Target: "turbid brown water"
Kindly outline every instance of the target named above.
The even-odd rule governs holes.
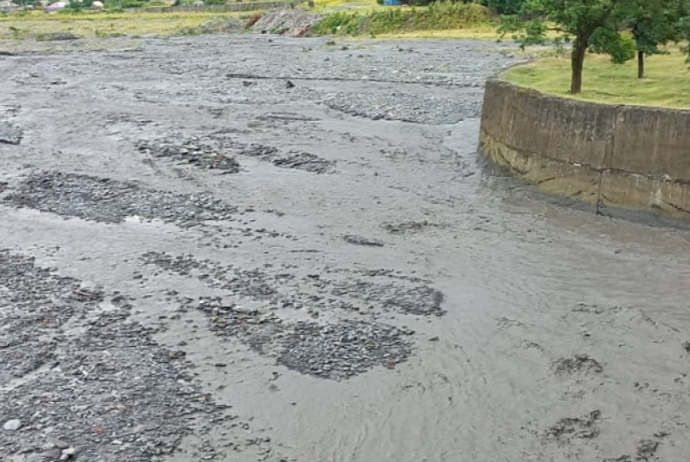
[[[476,151],[482,80],[514,61],[508,48],[470,41],[360,42],[327,46],[326,40],[219,36],[142,41],[136,49],[0,57],[0,117],[7,126],[23,132],[20,144],[0,144],[0,261],[0,426],[0,455],[2,461],[53,460],[62,456],[91,461],[291,461],[310,462],[685,461],[690,451],[690,270],[687,232],[598,216],[546,200],[483,164]]]

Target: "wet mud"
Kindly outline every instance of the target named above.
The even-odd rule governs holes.
[[[80,51],[91,44],[71,39],[69,53],[3,55],[0,65],[5,84],[0,89],[0,460],[12,462],[67,460],[289,462],[305,461],[507,461],[680,462],[690,453],[690,309],[688,231],[599,216],[545,198],[486,164],[476,152],[483,81],[516,61],[507,46],[468,41],[362,41],[332,44],[328,39],[220,35],[140,40],[136,47],[118,38],[109,39],[107,51]]]

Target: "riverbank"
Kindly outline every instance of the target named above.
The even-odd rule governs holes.
[[[32,14],[22,15],[16,14],[0,17],[0,42],[16,42],[25,40],[44,41],[52,41],[117,37],[126,37],[137,38],[149,36],[199,35],[204,33],[239,32],[244,28],[246,21],[254,12],[189,12],[167,13],[114,13],[92,12],[76,14],[62,14],[49,15],[37,12]]]
[[[480,5],[472,3],[447,3],[434,3],[426,7],[398,8],[381,8],[368,10],[338,11],[326,15],[310,32],[314,35],[334,35],[371,37],[386,34],[417,34],[432,31],[480,30],[484,32],[494,28],[492,22],[494,18],[490,10]]]

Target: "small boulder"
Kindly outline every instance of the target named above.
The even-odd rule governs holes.
[[[15,431],[21,428],[22,424],[20,420],[18,419],[11,419],[6,422],[3,426],[3,430],[8,431]]]

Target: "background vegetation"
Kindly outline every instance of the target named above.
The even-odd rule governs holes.
[[[340,11],[329,14],[313,29],[313,34],[327,34],[355,36],[360,35],[376,35],[400,32],[462,29],[489,25],[492,19],[492,12],[487,8],[477,3],[462,3],[441,2],[422,7],[398,8],[387,8],[368,11]]]

